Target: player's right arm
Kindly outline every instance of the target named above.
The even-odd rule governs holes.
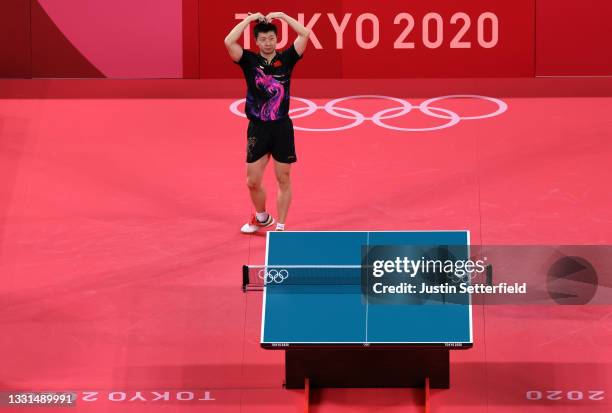
[[[233,61],[238,62],[242,56],[243,52],[242,47],[237,43],[241,35],[251,22],[261,20],[265,20],[265,16],[260,13],[253,13],[255,14],[250,14],[242,21],[237,24],[230,32],[225,38],[224,42],[229,54]]]

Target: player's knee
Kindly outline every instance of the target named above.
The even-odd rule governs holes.
[[[246,183],[249,190],[257,190],[261,188],[261,179],[257,179],[252,177],[247,177]]]
[[[284,189],[288,189],[290,186],[290,177],[289,173],[281,173],[276,176],[279,187],[279,188]]]

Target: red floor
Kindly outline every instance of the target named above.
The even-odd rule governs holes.
[[[108,412],[140,411],[301,412],[302,392],[282,390],[283,353],[259,349],[260,294],[240,292],[240,265],[263,263],[264,237],[243,235],[238,230],[251,211],[244,182],[245,120],[230,112],[231,99],[0,99],[0,313],[2,368],[0,389],[71,390],[78,392],[77,411]],[[612,195],[610,191],[612,147],[612,97],[511,97],[481,92],[507,103],[507,110],[494,118],[461,120],[447,129],[423,132],[405,132],[383,128],[368,118],[354,128],[332,132],[296,131],[299,161],[293,170],[294,200],[287,226],[294,230],[371,229],[470,229],[474,244],[610,244],[612,240]],[[451,353],[451,390],[432,390],[432,412],[609,412],[612,408],[612,306],[479,306],[474,310],[475,348]],[[423,391],[401,389],[313,390],[311,412],[423,412]],[[496,103],[471,98],[439,100],[435,106],[469,117],[496,111]],[[341,102],[341,115],[371,118],[374,113],[398,105],[387,100],[362,98]],[[430,128],[448,121],[414,111],[386,122],[399,128]],[[293,122],[301,128],[335,128],[353,121],[318,112]],[[384,95],[405,99],[416,105],[441,94],[415,98],[407,94],[391,95],[387,89]],[[275,193],[271,170],[267,177],[271,202]],[[333,98],[310,98],[321,107]]]

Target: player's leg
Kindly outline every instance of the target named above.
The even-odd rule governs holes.
[[[272,216],[266,212],[266,194],[263,185],[263,176],[270,157],[270,134],[266,125],[250,122],[247,131],[247,186],[251,200],[256,212],[246,224],[241,228],[241,232],[246,233],[253,233],[257,231],[261,228],[270,226],[275,222]]]
[[[291,184],[291,178],[290,174],[291,170],[291,164],[275,161],[274,163],[276,179],[278,184],[277,206],[278,212],[278,220],[277,229],[284,230],[284,227],[291,202],[292,193]]]
[[[265,168],[269,160],[269,155],[264,155],[255,162],[247,163],[247,181],[246,181],[252,203],[256,212],[261,213],[266,211],[265,204],[266,206],[266,194],[263,185],[263,179]]]
[[[275,161],[275,173],[278,185],[278,194],[277,198],[278,218],[277,230],[284,230],[284,227],[291,202],[292,193],[291,182],[291,164],[297,161],[294,139],[294,130],[292,121],[289,118],[275,125],[273,132],[273,140],[272,155]]]

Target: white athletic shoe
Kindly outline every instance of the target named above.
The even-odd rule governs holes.
[[[272,226],[275,222],[274,218],[268,213],[268,219],[263,223],[258,221],[255,214],[253,214],[249,222],[248,222],[241,227],[241,232],[247,234],[251,234],[256,232],[260,229]]]

